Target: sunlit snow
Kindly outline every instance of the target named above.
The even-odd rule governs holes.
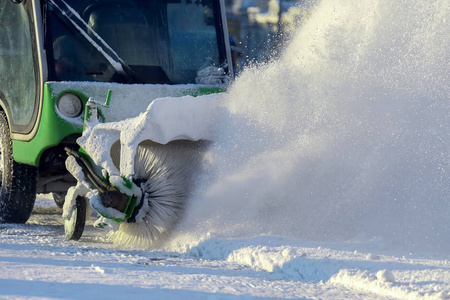
[[[243,71],[221,103],[214,139],[205,159],[204,172],[198,179],[200,186],[192,197],[182,223],[164,247],[151,250],[116,248],[105,239],[104,234],[88,226],[80,242],[65,241],[58,211],[47,195],[40,195],[34,212],[27,225],[1,224],[0,229],[0,298],[77,298],[232,299],[238,298],[373,299],[445,299],[450,297],[450,230],[449,225],[450,101],[450,5],[449,1],[323,0],[317,5],[309,19],[294,37],[281,58],[269,64],[251,67]]]

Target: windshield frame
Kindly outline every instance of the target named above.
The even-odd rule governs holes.
[[[226,22],[223,1],[219,0],[211,0],[215,23],[214,24],[216,39],[215,43],[217,48],[219,62],[217,66],[221,66],[224,72],[224,75],[231,78],[231,64],[231,60]],[[47,59],[48,79],[51,81],[67,81],[58,78],[55,73],[55,54],[52,44],[54,41],[52,38],[52,27],[49,20],[56,17],[54,15],[50,17],[50,14],[56,14],[59,20],[72,28],[71,30],[75,32],[74,34],[82,36],[87,39],[82,32],[87,33],[84,29],[77,29],[78,33],[74,30],[76,27],[70,24],[70,20],[61,20],[63,14],[59,11],[59,16],[56,8],[50,11],[49,7],[53,1],[46,1],[42,4],[44,29],[44,46],[47,53]],[[129,83],[134,83],[127,79],[126,76],[120,76],[121,78],[116,78],[113,80],[102,81],[104,80],[83,80],[83,81],[106,82]],[[121,69],[128,69],[126,62],[121,61],[120,56],[113,59],[123,63]],[[105,45],[100,45],[109,54],[110,52]],[[167,82],[167,84],[181,84],[176,82]],[[154,83],[152,82],[144,82],[136,81],[136,83]],[[174,3],[171,0],[163,2]],[[132,74],[129,69],[126,73]],[[180,83],[183,84],[193,83],[192,82]],[[65,16],[66,19],[70,18]]]

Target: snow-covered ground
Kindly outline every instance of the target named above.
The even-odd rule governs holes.
[[[124,298],[153,299],[255,299],[278,298],[315,299],[444,299],[450,297],[450,262],[443,256],[421,258],[420,255],[385,249],[379,241],[357,241],[342,243],[311,242],[277,236],[263,235],[250,238],[205,238],[199,241],[187,236],[175,238],[178,242],[165,249],[147,251],[117,248],[107,242],[101,232],[88,227],[80,242],[66,241],[60,216],[61,210],[56,207],[48,195],[39,195],[34,213],[27,225],[0,225],[0,299],[62,299],[120,299]]]
[[[88,226],[79,243],[64,239],[61,212],[47,195],[39,195],[34,213],[28,223],[23,225],[0,224],[0,299],[38,298],[117,298],[190,299],[275,298],[320,299],[450,299],[450,205],[450,150],[450,4],[448,0],[424,1],[352,0],[346,1],[322,0],[279,60],[272,63],[246,69],[234,83],[221,105],[221,116],[214,143],[207,154],[204,171],[182,222],[170,240],[160,249],[137,249],[114,246],[107,241],[104,233]]]

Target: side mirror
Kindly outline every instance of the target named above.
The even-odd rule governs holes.
[[[16,4],[19,4],[24,1],[22,0],[12,0],[10,1]]]

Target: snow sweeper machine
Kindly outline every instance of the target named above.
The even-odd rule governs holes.
[[[86,217],[93,209],[99,214],[94,226],[119,228],[117,238],[126,243],[144,237],[151,243],[165,238],[180,219],[195,180],[195,173],[201,162],[201,155],[211,138],[217,94],[224,91],[231,78],[231,56],[223,0],[3,0],[0,4],[0,223],[25,223],[30,217],[37,193],[53,193],[54,200],[63,210],[65,233],[69,239],[78,240],[83,233]]]

